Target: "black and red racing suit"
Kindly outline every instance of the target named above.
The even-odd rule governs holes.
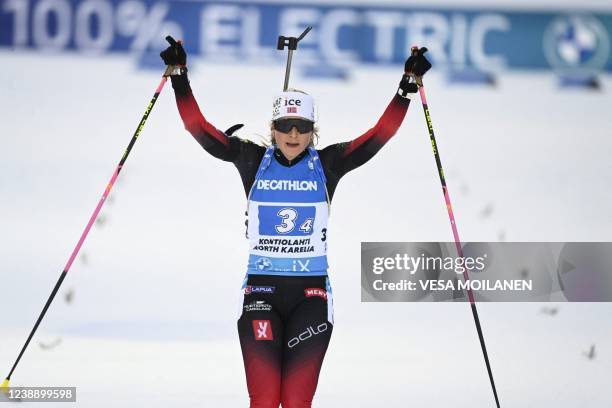
[[[330,339],[333,326],[330,316],[330,302],[327,276],[294,277],[290,276],[250,275],[246,283],[248,290],[244,297],[243,311],[238,323],[238,327],[249,391],[251,408],[278,408],[280,403],[285,408],[305,408],[311,406],[324,356]],[[189,85],[186,74],[172,77],[178,109],[185,127],[202,147],[214,157],[234,164],[239,171],[247,197],[255,180],[255,176],[266,148],[235,136],[229,136],[208,122],[200,110]],[[358,137],[348,142],[333,144],[317,151],[326,176],[328,193],[331,200],[340,179],[347,173],[365,163],[377,153],[382,147],[398,130],[406,114],[410,100],[396,94],[374,127]],[[289,162],[279,150],[275,150],[275,160],[285,166],[292,166],[308,155],[307,150]]]

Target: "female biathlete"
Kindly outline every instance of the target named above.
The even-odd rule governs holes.
[[[403,74],[398,90],[376,125],[364,134],[349,142],[334,144],[320,150],[313,148],[316,133],[313,97],[302,92],[292,91],[280,93],[273,103],[270,147],[264,147],[231,135],[238,125],[222,132],[208,122],[202,114],[194,97],[187,78],[186,55],[181,43],[169,38],[170,46],[160,54],[165,64],[176,66],[171,78],[179,112],[185,127],[205,150],[218,159],[234,163],[241,177],[248,202],[247,234],[250,244],[247,272],[243,286],[243,304],[238,330],[245,368],[251,408],[305,408],[311,406],[323,360],[333,329],[332,293],[328,278],[327,247],[327,223],[330,203],[339,180],[347,173],[367,162],[396,133],[406,114],[411,98],[418,90],[410,75]],[[422,54],[427,50],[423,47],[417,55],[412,56],[405,62],[405,71],[421,77],[431,66]]]

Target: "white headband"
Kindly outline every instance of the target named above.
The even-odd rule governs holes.
[[[315,122],[314,105],[314,101],[311,96],[300,92],[287,92],[283,92],[275,98],[273,105],[272,121],[287,117],[300,117]]]

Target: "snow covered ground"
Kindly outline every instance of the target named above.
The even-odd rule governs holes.
[[[247,396],[235,326],[238,294],[246,260],[243,217],[245,201],[241,183],[234,166],[210,158],[183,129],[169,84],[164,90],[102,213],[105,222],[95,226],[66,280],[39,333],[13,378],[12,385],[77,385],[79,406],[247,406]],[[132,134],[158,82],[160,73],[138,71],[126,57],[44,56],[3,51],[0,57],[4,69],[0,106],[0,370],[6,375]],[[469,306],[460,304],[360,304],[360,241],[445,241],[452,238],[420,104],[415,103],[396,137],[370,163],[343,178],[335,195],[330,226],[331,276],[334,287],[336,325],[315,401],[316,407],[494,406]],[[464,241],[612,241],[609,158],[612,153],[610,77],[603,78],[605,92],[560,91],[552,74],[501,74],[498,89],[448,85],[439,71],[427,77],[428,100],[461,236]],[[612,364],[610,304],[560,304],[556,317],[541,313],[542,304],[478,304],[479,311],[503,407],[604,407],[612,404],[608,382]],[[272,97],[282,85],[283,67],[213,65],[196,60],[190,78],[202,109],[212,123],[223,129],[235,123],[247,124],[239,135],[255,139],[266,133]],[[321,146],[356,137],[375,123],[393,94],[401,73],[394,69],[355,69],[349,82],[318,81],[292,76],[292,84],[313,93],[320,107]],[[62,343],[45,351],[36,342],[52,343],[59,337]],[[595,343],[597,356],[591,361],[582,355]]]

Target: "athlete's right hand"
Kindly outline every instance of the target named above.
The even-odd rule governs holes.
[[[410,74],[414,75],[418,77],[422,77],[432,66],[431,64],[424,55],[428,50],[427,48],[423,47],[420,48],[416,47],[412,47],[411,56],[406,60],[404,69],[406,74]]]
[[[170,45],[170,46],[160,53],[160,56],[166,65],[170,65],[180,67],[185,67],[187,57],[181,41],[175,41],[173,37],[167,35],[166,39]]]

